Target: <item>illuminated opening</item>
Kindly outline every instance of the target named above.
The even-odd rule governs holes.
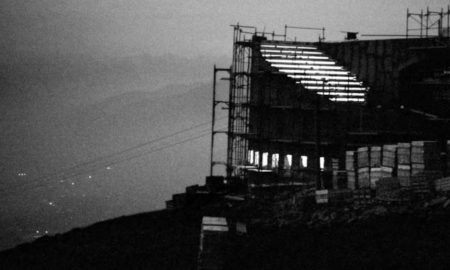
[[[253,150],[249,150],[248,153],[248,160],[249,164],[254,164],[254,152]]]
[[[275,53],[271,53],[269,54],[263,54],[263,57],[276,57],[280,58],[299,59],[310,59],[325,60],[329,60],[329,57],[325,56],[310,56],[312,55],[307,56],[298,54],[293,54]]]
[[[299,54],[318,55],[322,55],[323,53],[317,51],[305,50],[292,50],[274,49],[261,49],[261,52],[264,53],[277,53],[294,54]]]
[[[261,47],[274,48],[279,48],[296,49],[305,49],[316,50],[316,48],[311,46],[307,47],[308,46],[304,46],[286,45],[268,44],[262,44]]]
[[[257,167],[259,164],[259,151],[255,151],[254,154],[254,163]]]
[[[262,152],[262,167],[267,167],[268,165],[268,157],[269,153],[268,152],[264,152],[263,154]]]
[[[339,65],[325,54],[317,49],[315,46],[303,44],[298,46],[291,44],[268,43],[261,45],[261,52],[264,58],[269,62],[271,66],[286,74],[289,77],[295,80],[297,84],[301,84],[307,89],[315,92],[320,95],[327,96],[333,101],[356,102],[364,102],[368,88],[363,86],[362,82],[358,81],[357,77],[344,67]]]
[[[301,163],[301,167],[306,168],[308,165],[308,157],[306,156],[301,156],[301,161],[300,159]]]
[[[292,73],[311,74],[317,74],[336,75],[347,75],[346,78],[350,80],[350,79],[353,80],[356,78],[352,76],[347,76],[351,73],[347,71],[332,70],[328,70],[308,69],[279,69],[280,72],[288,73]],[[335,76],[333,77],[327,77],[330,78],[334,78]],[[274,65],[272,66],[276,66],[278,65]]]
[[[266,60],[271,63],[280,63],[291,64],[310,65],[322,65],[322,67],[333,67],[335,64],[335,62],[331,60],[326,61],[308,60],[287,59],[270,59],[270,58]]]
[[[285,156],[285,168],[289,168],[288,169],[292,166],[292,155],[289,154]]]
[[[319,159],[320,163],[320,168],[322,171],[325,167],[325,158],[324,157],[320,157],[320,161]]]
[[[271,167],[274,168],[278,168],[279,160],[279,155],[278,153],[274,153],[273,155],[272,153],[272,162]]]
[[[293,72],[297,71],[310,70],[343,70],[343,67],[331,65],[323,66],[318,66],[313,64],[311,65],[291,64],[281,64],[276,63],[272,64],[272,66],[280,68],[284,68],[285,69],[283,70],[279,70],[285,72],[284,70],[287,72],[290,72],[289,68],[290,69],[294,69]]]

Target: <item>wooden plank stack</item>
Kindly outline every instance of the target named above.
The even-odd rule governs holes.
[[[377,168],[381,167],[381,156],[382,158],[381,152],[382,148],[379,146],[373,146],[371,147],[370,148],[370,167],[373,168]]]
[[[370,171],[369,167],[364,167],[366,168],[358,168],[358,180],[359,188],[370,188]]]
[[[381,167],[377,167],[373,168],[370,168],[370,186],[373,190],[374,189],[376,188],[377,181],[378,182],[382,175]]]
[[[382,147],[380,146],[374,146],[370,147],[370,187],[374,189],[376,188],[376,184],[377,182],[381,177],[381,171],[382,151]]]
[[[450,177],[445,177],[447,178],[441,178],[434,180],[435,190],[441,192],[446,192],[450,191]]]
[[[449,176],[450,174],[450,140],[447,140],[446,147],[446,155],[447,153],[446,160],[446,175]]]
[[[338,185],[339,179],[339,159],[335,158],[333,158],[331,159],[332,175],[332,183],[333,189],[339,189],[339,183]]]
[[[387,167],[394,168],[395,166],[395,161],[396,155],[397,145],[385,145],[383,146],[382,159],[382,165],[383,167]]]
[[[319,204],[327,204],[328,202],[328,190],[326,189],[322,190],[317,190],[315,191],[315,195],[316,203]]]
[[[411,144],[409,143],[398,143],[397,148],[397,164],[400,165],[410,165],[411,163]]]
[[[354,151],[346,151],[345,163],[345,167],[347,174],[347,187],[350,189],[354,190],[356,187],[356,182],[355,167],[354,163],[355,163],[354,155]]]
[[[361,147],[357,149],[357,153],[358,183],[359,188],[370,188],[370,169],[369,148],[367,147]]]
[[[381,177],[383,178],[392,177],[393,175],[396,162],[396,155],[397,145],[383,145],[381,173]]]
[[[440,155],[438,145],[436,141],[413,141],[411,144],[411,159],[413,174],[414,176],[422,171],[434,170],[438,170],[440,166]]]

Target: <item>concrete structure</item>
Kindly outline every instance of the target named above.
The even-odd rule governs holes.
[[[450,130],[448,123],[450,116],[450,39],[446,37],[431,37],[376,40],[349,40],[342,42],[326,42],[322,39],[317,43],[292,41],[287,41],[286,35],[280,35],[285,39],[277,40],[275,34],[260,33],[255,28],[235,25],[234,30],[233,62],[231,69],[214,69],[214,76],[217,71],[227,71],[230,76],[229,100],[225,102],[229,109],[228,143],[227,178],[254,181],[300,183],[315,181],[318,188],[323,188],[329,181],[324,178],[332,178],[332,159],[337,160],[340,169],[345,169],[345,150],[372,145],[380,145],[394,142],[431,139],[443,142]],[[220,102],[213,99],[214,111]],[[211,168],[218,163],[211,158]]]

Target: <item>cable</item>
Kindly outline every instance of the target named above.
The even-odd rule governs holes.
[[[120,151],[86,161],[64,169],[60,171],[48,174],[34,179],[29,182],[19,185],[7,188],[7,189],[2,189],[0,192],[2,192],[8,189],[14,188],[19,188],[23,186],[26,186],[35,182],[44,180],[51,177],[52,178],[57,177],[62,174],[64,174],[80,167],[88,166],[94,163],[99,162],[106,161],[107,158],[109,158],[124,154],[133,150],[138,149],[162,140],[167,139],[186,132],[211,123],[211,121],[205,122],[191,127],[186,129],[181,130],[171,134],[160,137],[156,139],[145,142]],[[227,117],[223,117],[216,120],[219,121],[224,119]],[[111,162],[107,162],[108,164]]]
[[[200,138],[211,134],[210,130],[209,132],[193,137],[177,142],[158,148],[135,155],[125,158],[116,160],[116,161],[111,162],[107,162],[108,165],[113,165],[121,163],[146,155],[172,147],[180,144]],[[63,177],[59,177],[60,180],[63,180],[71,178],[91,172],[96,171],[101,169],[99,168],[94,168],[89,170],[80,172],[75,172],[70,175]],[[37,188],[44,187],[44,184],[41,183],[41,185],[34,186],[29,189],[23,189],[20,191],[25,191]],[[23,186],[16,186],[11,188],[5,189],[0,192],[0,194],[11,189],[22,187],[25,185],[21,185]],[[25,183],[28,184],[32,184],[38,182],[39,178],[31,182]],[[47,182],[54,179],[46,179],[45,181]],[[170,134],[169,136],[165,136],[168,137],[172,137]],[[104,168],[104,165],[100,166]],[[44,178],[46,177],[42,177],[40,178]],[[192,128],[188,129],[191,130]],[[181,132],[176,132],[179,133]]]

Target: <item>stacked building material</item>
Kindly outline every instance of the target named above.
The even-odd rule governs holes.
[[[370,147],[370,187],[374,189],[375,189],[377,181],[381,178],[381,163],[382,159],[381,150],[382,150],[381,146],[374,146]]]
[[[356,173],[353,171],[347,171],[347,187],[352,190],[355,190],[356,188]]]
[[[367,147],[361,147],[357,149],[357,161],[358,183],[358,187],[361,188],[369,188],[370,186],[370,171],[369,164],[370,166],[369,152],[369,148]]]
[[[381,147],[379,146],[374,146],[370,147],[370,167],[373,168],[377,168],[381,167]]]
[[[333,158],[331,160],[332,178],[332,183],[333,189],[339,189],[339,159]]]
[[[397,176],[399,180],[400,185],[406,189],[408,189],[410,184],[411,168],[411,144],[409,143],[398,143],[397,148]]]
[[[205,216],[202,220],[200,239],[200,244],[198,256],[198,268],[196,268],[200,270],[213,269],[222,269],[223,267],[225,256],[224,251],[226,243],[228,230],[229,231],[227,222],[224,217],[211,217]]]
[[[370,163],[369,154],[369,148],[367,147],[361,147],[357,149],[357,162],[358,168],[368,168]]]
[[[449,176],[450,174],[450,140],[447,140],[446,149],[446,175]]]
[[[385,145],[383,146],[382,161],[382,166],[385,167],[394,168],[395,166],[395,162],[397,145]]]
[[[356,180],[355,167],[354,163],[355,163],[354,155],[354,151],[346,151],[345,163],[345,167],[347,174],[347,187],[352,190],[355,189],[356,185]]]
[[[370,171],[369,167],[364,167],[366,168],[359,168],[358,171],[358,180],[359,188],[370,188]]]
[[[381,178],[385,178],[394,176],[394,172],[396,157],[396,153],[397,145],[383,145],[382,159],[381,174]]]
[[[397,148],[397,164],[402,165],[410,165],[411,163],[411,144],[409,143],[398,143]]]
[[[325,190],[317,190],[315,191],[315,195],[316,203],[319,204],[327,204],[328,202],[328,190],[324,189]]]
[[[374,168],[370,168],[370,187],[373,189],[375,189],[378,181],[382,176],[382,172],[381,167],[372,167]]]
[[[445,177],[447,178],[441,178],[434,180],[434,186],[436,191],[445,192],[446,192],[450,191],[450,177]]]
[[[440,155],[438,145],[436,141],[414,141],[410,144],[412,145],[411,149],[411,153],[412,173],[414,175],[421,173],[420,172],[432,170],[438,170],[440,167]]]
[[[381,178],[387,178],[392,177],[393,173],[393,168],[389,167],[382,166],[381,169]]]
[[[417,174],[419,175],[411,176],[410,180],[410,184],[411,190],[414,194],[419,195],[425,195],[429,193],[430,193],[430,184],[426,177],[422,174]]]

